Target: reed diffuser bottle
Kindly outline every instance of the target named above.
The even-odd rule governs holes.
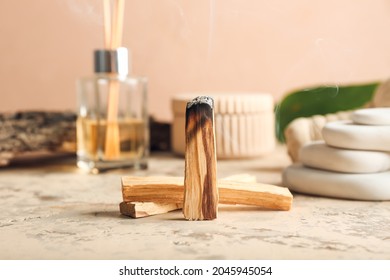
[[[78,80],[77,85],[78,108],[77,131],[77,166],[95,174],[108,169],[129,167],[139,169],[147,168],[147,159],[149,148],[149,137],[147,105],[147,82],[145,78],[128,76],[128,50],[123,47],[119,47],[118,30],[122,30],[119,18],[124,18],[119,16],[124,8],[119,4],[124,0],[118,0],[114,13],[112,32],[107,32],[110,28],[105,28],[106,48],[94,51],[94,76]],[[105,5],[105,25],[112,22],[106,20],[109,14]]]

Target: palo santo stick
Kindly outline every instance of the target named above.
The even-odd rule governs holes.
[[[186,137],[185,164],[184,196],[183,213],[185,218],[189,220],[211,220],[217,218],[218,200],[218,191],[216,183],[216,159],[215,140],[214,117],[213,99],[205,96],[201,96],[196,98],[187,104],[186,113],[186,125],[185,129]]]
[[[289,190],[286,188],[268,184],[245,182],[232,182],[224,180],[218,180],[219,199],[219,203],[224,204],[237,204],[258,206],[264,209],[275,210],[290,210],[293,198]],[[128,202],[144,202],[167,203],[183,203],[183,196],[184,186],[182,177],[134,177],[126,176],[122,178],[122,189],[123,201]]]
[[[133,218],[138,218],[167,213],[175,210],[182,209],[182,204],[172,203],[165,203],[143,202],[120,202],[120,213],[124,215],[129,216]],[[221,179],[225,181],[247,182],[256,183],[256,177],[252,175],[246,174],[238,174],[234,175]]]
[[[182,208],[182,204],[170,203],[163,203],[143,202],[120,202],[120,212],[121,214],[135,218],[139,218],[144,217],[160,214],[167,213],[171,211],[177,210]]]
[[[183,204],[184,181],[184,177],[145,177],[127,176],[123,176],[122,179],[122,194],[124,202],[151,202],[160,203],[176,203]],[[159,187],[162,190],[158,190]]]
[[[291,208],[292,200],[292,196],[288,189],[271,185],[258,183],[246,183],[221,180],[219,184],[220,199],[220,203],[225,204],[233,204],[254,205],[265,209],[284,210],[288,210]]]

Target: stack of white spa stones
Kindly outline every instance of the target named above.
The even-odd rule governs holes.
[[[285,169],[283,175],[283,185],[297,192],[323,196],[360,200],[390,200],[390,108],[359,109],[353,113],[350,121],[340,121],[327,123],[322,131],[324,141],[310,143],[302,148],[300,152],[300,164],[294,164]]]

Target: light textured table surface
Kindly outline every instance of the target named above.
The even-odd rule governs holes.
[[[32,167],[12,167],[0,169],[0,259],[390,259],[390,202],[364,202],[315,197],[295,194],[292,211],[265,211],[254,207],[232,206],[221,206],[218,219],[213,221],[192,222],[183,220],[181,211],[139,219],[132,219],[120,215],[118,205],[121,200],[120,178],[124,175],[159,175],[184,176],[184,160],[167,154],[151,156],[149,169],[142,171],[119,170],[98,175],[84,174],[74,166],[74,161],[58,162]],[[282,169],[290,163],[283,147],[279,147],[273,154],[260,159],[240,161],[218,161],[218,177],[242,173],[254,174],[260,182],[280,185]]]

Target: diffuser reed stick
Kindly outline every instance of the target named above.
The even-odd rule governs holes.
[[[105,155],[106,159],[117,159],[120,155],[120,140],[118,118],[119,94],[120,87],[118,80],[110,80],[109,83],[108,105],[107,112],[107,118],[105,144]],[[121,44],[123,28],[124,10],[124,0],[115,0],[112,19],[111,22],[111,17],[110,0],[104,0],[103,4],[104,12],[104,25],[105,49],[117,49]]]
[[[111,46],[111,7],[110,0],[103,0],[103,9],[104,33],[104,45],[105,49],[109,49]]]
[[[124,0],[116,0],[116,3],[113,16],[114,16],[113,21],[113,29],[114,31],[112,35],[113,35],[111,39],[111,48],[115,49],[116,48],[120,47],[120,46],[122,42],[123,24],[124,18]]]

